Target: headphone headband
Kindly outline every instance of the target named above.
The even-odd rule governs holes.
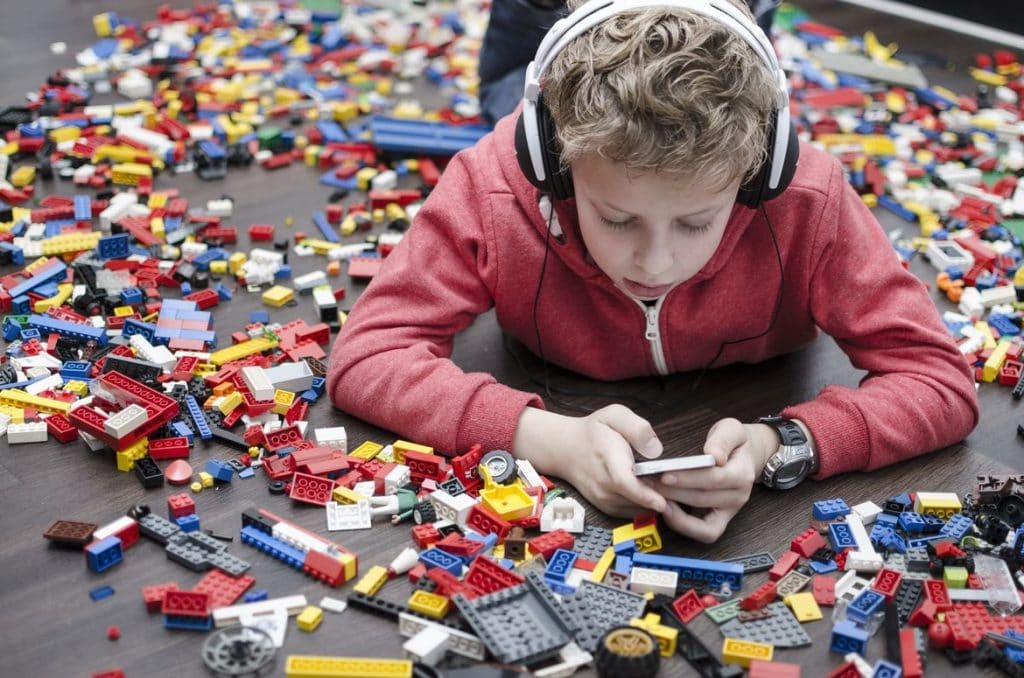
[[[569,15],[555,22],[542,41],[533,60],[527,65],[524,86],[522,121],[528,153],[534,176],[541,182],[546,181],[548,173],[543,160],[544,151],[539,126],[537,105],[540,98],[542,76],[557,56],[573,40],[592,28],[617,14],[640,9],[653,8],[681,9],[709,18],[729,28],[746,42],[773,73],[776,87],[774,148],[769,151],[770,171],[767,178],[769,189],[777,189],[782,178],[791,127],[789,115],[789,96],[786,77],[779,64],[772,45],[761,29],[727,0],[590,0]]]

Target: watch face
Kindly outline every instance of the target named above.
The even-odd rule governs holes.
[[[806,445],[799,446],[782,446],[776,454],[776,458],[779,463],[774,465],[774,473],[769,473],[770,479],[770,486],[779,489],[789,489],[800,483],[810,473],[811,455]]]

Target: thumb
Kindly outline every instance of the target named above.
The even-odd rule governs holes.
[[[725,465],[734,450],[746,441],[746,431],[742,423],[736,419],[728,418],[716,422],[709,431],[704,448],[704,453],[711,455],[715,458],[717,467]]]
[[[597,420],[616,431],[636,450],[643,456],[649,459],[659,457],[663,451],[663,447],[652,426],[647,420],[641,417],[625,406],[616,404],[601,409],[594,413]]]

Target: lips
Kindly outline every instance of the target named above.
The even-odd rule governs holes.
[[[625,278],[624,284],[629,291],[634,295],[641,298],[656,298],[661,296],[666,293],[671,289],[671,285],[648,286]]]

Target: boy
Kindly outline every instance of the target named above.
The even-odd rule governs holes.
[[[571,483],[596,506],[618,516],[654,509],[678,532],[709,543],[719,537],[758,481],[784,490],[805,478],[883,466],[958,442],[977,424],[978,409],[972,377],[920,282],[900,266],[882,229],[846,182],[838,162],[806,144],[798,148],[789,122],[785,81],[769,45],[744,6],[722,0],[688,0],[656,6],[637,0],[594,0],[551,29],[529,74],[524,104],[474,147],[457,155],[381,272],[358,300],[332,351],[327,384],[335,406],[424,444],[458,454],[478,442],[486,449],[502,448]],[[505,387],[488,374],[464,373],[449,360],[454,336],[492,306],[503,329],[546,359],[594,378],[609,380],[762,360],[803,347],[824,329],[867,375],[858,389],[829,385],[814,399],[748,425],[729,418],[712,425],[703,448],[716,466],[642,481],[631,474],[633,451],[656,458],[663,448],[649,423],[620,404],[578,418],[546,412],[539,396]]]

